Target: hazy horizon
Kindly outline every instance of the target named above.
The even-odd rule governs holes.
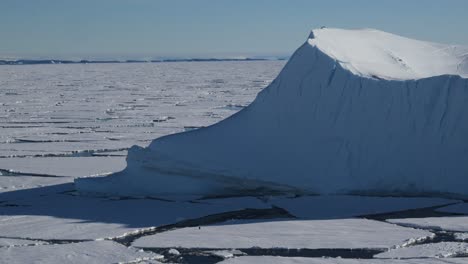
[[[459,0],[443,1],[432,0],[424,1],[406,1],[400,0],[385,2],[367,0],[345,1],[251,1],[240,0],[235,2],[207,0],[193,1],[156,1],[142,0],[138,1],[118,0],[84,1],[58,0],[41,1],[27,0],[5,0],[0,2],[0,33],[2,40],[0,47],[0,58],[102,59],[142,59],[164,57],[189,57],[193,58],[226,57],[288,56],[300,45],[304,42],[310,30],[321,26],[345,28],[373,28],[412,38],[429,41],[453,44],[468,45],[468,35],[465,28],[468,23],[468,1]]]
[[[174,60],[195,59],[267,59],[280,60],[289,58],[290,54],[283,53],[271,54],[260,54],[262,53],[254,54],[243,53],[209,54],[186,54],[162,55],[140,54],[69,54],[65,55],[59,54],[49,54],[51,55],[44,54],[40,55],[36,54],[14,54],[0,53],[0,60],[10,61],[15,60],[52,60],[75,61],[85,60],[100,61],[121,61],[134,60],[143,61],[176,59]]]

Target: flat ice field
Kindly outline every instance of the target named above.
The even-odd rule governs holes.
[[[323,196],[278,196],[264,195],[240,197],[216,197],[144,196],[140,197],[84,196],[76,194],[73,182],[76,177],[104,175],[124,169],[127,151],[133,144],[145,147],[154,139],[164,135],[211,125],[237,112],[253,101],[258,92],[271,83],[286,63],[279,61],[260,61],[256,62],[220,62],[46,65],[0,66],[0,263],[262,263],[468,263],[468,205],[466,201],[440,198],[410,197],[380,197],[343,195]]]

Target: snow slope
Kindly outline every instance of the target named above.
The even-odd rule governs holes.
[[[357,75],[369,77],[375,77],[392,80],[399,80],[418,79],[447,74],[459,75],[463,77],[468,77],[468,48],[461,46],[433,43],[415,40],[372,29],[356,30],[330,29],[324,29],[320,30],[314,30],[308,40],[309,45],[316,47],[329,56],[337,61],[343,68],[348,70]]]
[[[162,194],[220,194],[271,190],[300,193],[364,193],[419,194],[436,193],[468,195],[468,161],[468,78],[468,48],[417,41],[375,30],[320,29],[312,32],[306,42],[295,53],[274,82],[260,92],[253,103],[236,114],[210,127],[158,138],[145,148],[135,146],[130,149],[125,170],[107,177],[76,179],[75,183],[78,190],[85,192],[127,195]]]

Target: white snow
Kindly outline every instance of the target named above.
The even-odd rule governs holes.
[[[96,249],[83,249],[84,243],[54,245],[33,249],[37,246],[48,242],[19,238],[58,239],[99,239],[104,237],[119,236],[136,231],[149,230],[153,227],[224,212],[240,210],[244,208],[267,208],[271,206],[255,198],[206,199],[194,202],[168,202],[153,200],[161,197],[148,197],[148,199],[120,200],[116,197],[89,197],[73,196],[73,177],[105,173],[120,170],[124,164],[125,149],[134,144],[144,145],[149,143],[153,138],[193,127],[207,126],[238,111],[240,107],[252,101],[258,91],[271,81],[285,62],[262,61],[258,62],[234,62],[137,64],[6,66],[0,66],[0,168],[20,172],[0,176],[0,247],[18,247],[8,253],[0,252],[0,263],[28,263],[34,260],[44,263],[68,263],[59,254],[68,254],[81,263],[115,263],[119,261],[137,263],[142,254],[134,255],[121,246],[114,247],[116,258],[110,258],[106,244],[87,244]],[[162,197],[172,200],[189,200],[193,197],[179,195]],[[68,177],[47,177],[26,175],[30,173],[55,175]],[[89,259],[87,255],[102,250],[102,254]],[[163,122],[155,122],[158,118],[171,116]],[[120,252],[131,257],[119,258]],[[16,262],[9,258],[18,258]]]
[[[126,155],[126,151],[122,152],[115,150],[122,148],[126,149],[135,144],[146,146],[154,138],[176,132],[184,131],[184,127],[210,125],[234,113],[233,109],[219,108],[228,105],[245,105],[251,102],[255,96],[266,84],[270,83],[284,65],[284,61],[259,61],[255,62],[143,63],[115,64],[81,64],[1,66],[0,75],[0,157],[69,155],[73,157],[83,155],[102,155],[111,154]],[[171,117],[176,118],[161,122],[153,122],[161,117]]]
[[[342,67],[358,75],[369,77],[376,76],[380,78],[397,80],[418,79],[447,74],[458,75],[464,77],[468,77],[468,47],[427,42],[407,38],[374,29],[349,30],[329,28],[323,29],[315,29],[308,40],[309,44],[316,47],[340,63]]]
[[[44,244],[47,242],[30,240],[23,239],[5,238],[0,238],[0,248],[4,247],[23,246],[32,246]],[[0,259],[1,261],[1,257]]]
[[[353,259],[331,258],[311,258],[289,257],[260,256],[259,256],[244,256],[246,257],[241,257],[224,260],[219,264],[248,264],[252,263],[261,264],[445,264],[449,263],[454,264],[462,264],[468,262],[468,258],[442,259],[429,258],[411,259],[404,259],[400,260],[396,259]]]
[[[133,245],[137,247],[151,247],[166,248],[170,247],[222,249],[259,247],[264,248],[306,248],[310,249],[325,248],[387,248],[404,243],[407,239],[430,236],[431,232],[405,228],[390,224],[362,219],[342,219],[338,220],[291,220],[285,221],[273,220],[258,222],[251,222],[205,226],[192,228],[183,228],[141,238],[135,241]]]
[[[467,241],[468,243],[468,233],[455,233],[455,238],[459,240]]]
[[[466,155],[466,78],[443,76],[414,80],[428,74],[457,74],[452,68],[463,47],[452,47],[431,53],[439,44],[421,45],[415,53],[407,54],[407,47],[416,47],[420,43],[375,31],[375,40],[370,30],[350,31],[348,35],[336,34],[340,30],[315,30],[316,38],[307,40],[273,84],[266,88],[251,106],[247,106],[264,86],[269,84],[284,62],[240,62],[79,65],[0,66],[0,168],[18,172],[22,175],[0,176],[0,263],[79,263],[154,262],[162,256],[143,252],[108,241],[53,245],[35,239],[97,239],[141,233],[165,224],[246,208],[267,208],[278,206],[300,218],[321,220],[300,224],[295,221],[268,220],[230,221],[213,227],[223,229],[216,235],[211,226],[180,230],[186,232],[207,231],[207,244],[230,239],[221,235],[233,233],[231,225],[239,227],[240,234],[233,234],[235,248],[255,244],[261,246],[305,246],[316,250],[324,244],[330,247],[394,247],[427,236],[429,232],[366,220],[341,218],[447,204],[455,201],[446,199],[337,196],[268,197],[279,190],[297,193],[344,193],[357,191],[373,194],[409,192],[413,195],[427,191],[463,193]],[[125,176],[99,192],[135,197],[114,197],[107,194],[89,197],[76,196],[72,182],[74,177],[118,171],[124,166],[123,159],[131,145],[147,146],[152,139],[172,133],[193,130],[189,133],[155,141],[154,146],[143,151],[133,148]],[[432,258],[404,260],[361,260],[261,257],[242,257],[231,260],[236,263],[411,263],[442,263]],[[460,240],[466,239],[466,218],[427,219],[420,227],[464,231],[454,235]],[[260,199],[249,197],[191,200],[205,195],[233,193],[254,192]],[[228,258],[243,253],[221,249],[203,252]],[[136,241],[146,246],[157,245],[161,234]],[[430,53],[426,58],[438,58],[436,62],[420,65],[419,50]],[[195,248],[205,237],[188,236],[185,246]],[[464,204],[456,204],[438,210],[466,213]],[[213,127],[196,129],[213,124],[242,109],[240,113]],[[326,45],[327,40],[339,40],[348,46]],[[458,67],[461,77],[466,77],[463,60]],[[352,34],[367,40],[363,47],[352,47],[361,41]],[[467,259],[444,259],[452,263],[466,263]],[[44,177],[27,173],[56,175],[68,177]],[[389,49],[381,50],[384,42],[393,44]],[[365,59],[357,55],[365,52],[373,55]],[[427,256],[440,249],[433,245]],[[418,163],[429,167],[421,172]],[[379,67],[372,58],[379,58]],[[343,185],[333,188],[332,182]],[[172,231],[166,235],[174,240]],[[400,170],[390,170],[396,164]]]
[[[157,254],[137,251],[136,249],[128,248],[114,242],[108,241],[89,242],[75,243],[63,245],[43,245],[24,247],[18,247],[0,248],[0,262],[12,264],[16,263],[20,264],[27,263],[74,263],[78,264],[87,263],[119,263],[149,259],[156,259],[161,258]]]
[[[325,195],[323,196],[304,196],[295,198],[275,197],[269,200],[270,204],[284,209],[296,217],[311,219],[320,219],[345,218],[375,214],[385,213],[413,209],[429,207],[453,203],[458,201],[436,198],[418,198],[396,197],[377,197],[361,196],[339,195]]]
[[[207,251],[207,253],[209,253],[213,255],[221,257],[225,259],[232,258],[236,256],[239,256],[246,255],[246,254],[239,250],[215,250],[213,251]]]
[[[126,169],[109,177],[75,180],[77,189],[84,192],[125,195],[190,194],[210,195],[217,194],[279,191],[305,194],[342,194],[353,193],[402,195],[407,194],[468,195],[467,188],[468,157],[466,136],[468,132],[468,108],[466,68],[463,62],[455,66],[457,60],[462,60],[467,48],[447,46],[412,40],[374,30],[347,30],[324,29],[312,32],[314,36],[298,49],[275,80],[259,94],[253,103],[234,115],[212,126],[155,139],[147,149],[135,146],[129,150]]]
[[[378,254],[373,257],[378,258],[443,258],[454,257],[468,254],[468,243],[448,242],[440,242],[442,243],[425,244],[421,245],[417,245],[409,247],[398,248],[392,249],[386,252]]]
[[[174,249],[170,249],[168,252],[169,254],[174,255],[180,255],[180,252],[178,250]]]
[[[386,220],[389,222],[401,225],[412,227],[429,229],[440,230],[453,231],[468,232],[468,216],[454,216],[450,217],[439,217],[417,218],[396,219],[392,219]]]

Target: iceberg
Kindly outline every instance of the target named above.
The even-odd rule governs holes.
[[[129,150],[126,170],[104,177],[79,178],[74,182],[79,192],[119,195],[198,195],[202,196],[265,192],[275,192],[299,194],[348,194],[352,193],[418,195],[425,194],[468,196],[468,47],[419,41],[372,29],[351,30],[323,28],[312,31],[307,40],[293,55],[278,76],[269,86],[262,90],[250,105],[225,120],[208,127],[158,138],[146,148],[135,146]]]

